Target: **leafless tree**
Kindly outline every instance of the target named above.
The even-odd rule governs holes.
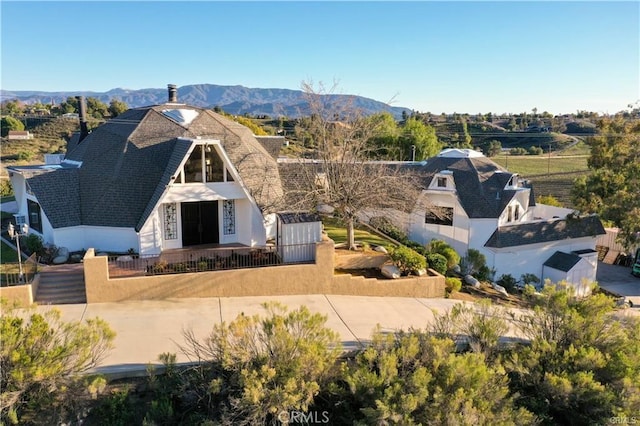
[[[355,249],[354,226],[359,213],[366,210],[389,209],[408,211],[414,206],[420,192],[407,163],[391,162],[370,162],[368,158],[375,158],[368,143],[376,130],[361,112],[354,105],[354,98],[347,96],[335,96],[336,83],[329,90],[321,83],[316,86],[311,82],[304,82],[301,87],[305,93],[309,107],[308,118],[301,123],[316,149],[315,159],[298,160],[296,179],[289,182],[287,195],[291,205],[303,209],[314,209],[320,206],[329,206],[337,217],[343,221],[347,228],[347,241],[349,249]]]

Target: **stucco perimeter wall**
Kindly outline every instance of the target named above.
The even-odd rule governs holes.
[[[5,299],[10,305],[14,305],[22,307],[27,307],[34,303],[34,296],[37,292],[40,278],[40,274],[36,274],[33,280],[30,284],[21,285],[5,287],[0,287],[0,298]]]
[[[352,277],[348,275],[334,275],[334,246],[333,241],[326,239],[316,245],[316,264],[292,265],[221,271],[109,279],[107,257],[96,257],[93,249],[88,250],[84,259],[84,266],[87,303],[114,302],[128,300],[148,300],[172,298],[266,296],[309,294],[332,294],[374,296],[444,297],[444,277],[438,276],[419,277],[396,280],[366,280],[361,277]]]

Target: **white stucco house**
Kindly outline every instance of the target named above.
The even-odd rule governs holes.
[[[536,204],[532,185],[517,174],[507,171],[477,151],[465,149],[446,149],[435,157],[415,165],[415,170],[422,178],[424,185],[423,196],[426,201],[418,204],[409,221],[408,238],[426,245],[433,239],[442,239],[463,255],[470,249],[477,249],[486,256],[488,267],[496,269],[496,279],[503,274],[510,274],[517,279],[523,274],[531,273],[542,279],[548,278],[555,282],[563,278],[575,286],[581,286],[583,280],[594,281],[597,267],[596,237],[606,232],[597,216],[575,217],[573,210],[545,205]]]
[[[92,247],[100,251],[126,252],[130,249],[143,255],[158,254],[164,250],[204,244],[239,244],[247,246],[257,246],[266,244],[268,228],[266,218],[276,212],[282,199],[283,191],[275,158],[247,128],[212,111],[178,103],[176,86],[170,85],[168,103],[131,109],[88,133],[82,103],[80,110],[81,132],[69,142],[66,157],[43,165],[12,167],[8,169],[18,204],[17,223],[29,223],[32,232],[42,236],[44,242],[75,251]]]

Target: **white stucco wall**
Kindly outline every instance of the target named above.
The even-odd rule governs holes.
[[[59,247],[67,247],[70,251],[74,251],[91,248],[95,248],[96,252],[104,251],[121,252],[126,252],[131,248],[138,253],[139,249],[139,243],[138,236],[132,228],[124,228],[93,226],[84,226],[62,228],[54,229],[54,235],[55,245]]]
[[[595,280],[595,270],[589,261],[583,258],[572,268],[566,272],[554,269],[544,265],[542,276],[542,280],[543,284],[547,280],[553,283],[556,283],[565,280],[569,285],[573,286],[578,296],[585,296],[591,293],[591,285]]]
[[[567,253],[578,250],[589,249],[594,249],[595,245],[595,238],[591,237],[582,238],[541,244],[536,244],[500,249],[492,249],[484,248],[480,251],[487,257],[487,265],[496,269],[496,280],[503,274],[510,274],[517,279],[524,273],[532,273],[541,279],[543,272],[543,264],[557,251],[561,251]],[[595,268],[584,258],[584,262],[592,268],[589,276],[595,277]]]
[[[408,227],[408,238],[426,246],[433,239],[439,239],[443,240],[453,247],[458,253],[465,253],[469,246],[470,234],[470,221],[453,191],[426,191],[422,197],[426,197],[426,201],[422,203],[417,203],[418,207],[413,211],[411,216],[412,220]],[[425,223],[425,216],[428,206],[447,207],[453,207],[453,222],[452,226]]]

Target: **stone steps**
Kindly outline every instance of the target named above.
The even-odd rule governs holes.
[[[84,282],[84,274],[82,264],[63,265],[44,267],[40,272],[40,281],[35,298],[35,302],[39,304],[75,304],[86,303],[86,294]]]

